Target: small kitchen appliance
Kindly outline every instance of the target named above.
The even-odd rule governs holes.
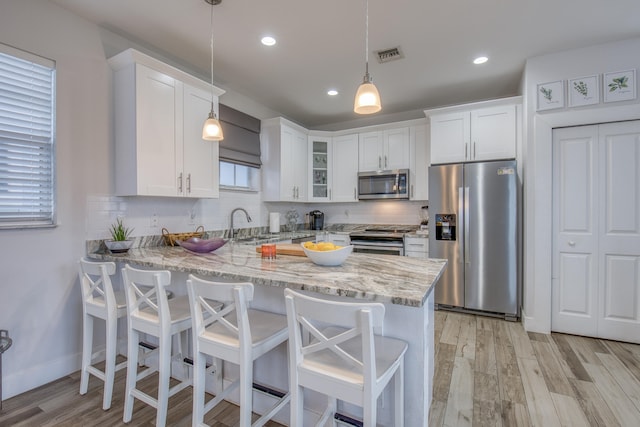
[[[322,230],[324,226],[324,213],[318,210],[314,210],[309,213],[310,223],[310,229],[313,230]]]

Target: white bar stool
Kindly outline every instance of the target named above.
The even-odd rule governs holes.
[[[254,288],[252,283],[226,283],[207,281],[190,275],[187,284],[193,322],[194,362],[193,411],[193,426],[203,426],[204,415],[225,398],[239,386],[240,390],[240,427],[247,427],[251,426],[253,381],[253,362],[258,358],[287,340],[287,323],[286,316],[248,308],[248,303],[253,300]],[[205,404],[205,379],[207,355],[239,365],[240,371],[240,378],[226,389],[222,389],[222,380],[219,368],[216,372],[218,389],[216,396]],[[289,400],[290,396],[288,392],[273,405],[273,407],[259,418],[253,425],[255,427],[263,425],[279,411]],[[224,308],[220,309],[214,307],[206,300],[217,300],[224,303]]]
[[[115,372],[126,366],[126,361],[116,365],[117,347],[117,320],[126,316],[126,300],[124,292],[114,292],[110,278],[115,272],[115,262],[94,262],[83,258],[78,262],[79,268],[79,277],[82,294],[83,314],[83,344],[80,389],[80,394],[83,395],[87,393],[90,374],[104,381],[103,404],[103,409],[107,411],[111,406],[112,396]],[[92,362],[102,351],[93,353],[93,324],[94,318],[105,320],[106,330],[105,366],[104,372],[93,366]]]
[[[404,423],[403,368],[407,342],[375,334],[382,332],[385,309],[381,303],[357,303],[337,302],[314,298],[285,288],[285,300],[289,329],[291,416],[290,427],[303,427],[303,388],[311,389],[326,395],[329,403],[317,425],[324,425],[331,417],[332,425],[336,426],[335,414],[338,399],[363,407],[363,426],[376,427],[377,399],[391,379],[395,377],[394,386],[395,394],[394,427],[402,427]]]
[[[188,297],[178,296],[169,300],[165,288],[171,281],[171,272],[164,270],[140,270],[127,265],[122,270],[127,302],[128,334],[128,359],[123,422],[127,423],[132,420],[134,397],[157,409],[156,426],[164,426],[166,422],[169,398],[190,385],[192,381],[189,377],[169,389],[172,360],[183,360],[180,338],[178,342],[179,354],[171,358],[172,337],[191,328],[191,320]],[[139,346],[138,345],[140,332],[159,338],[159,345],[157,349],[159,355],[158,368],[150,367],[138,373],[137,366]],[[157,399],[136,388],[136,382],[157,371],[159,375]]]

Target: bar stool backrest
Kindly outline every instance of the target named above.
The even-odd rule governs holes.
[[[117,307],[116,300],[110,276],[115,274],[115,263],[111,262],[95,262],[82,258],[79,262],[79,278],[82,291],[83,307],[86,313],[106,319],[109,311],[112,318],[116,318],[117,314]]]
[[[352,371],[362,375],[365,384],[371,384],[376,377],[374,332],[381,334],[385,310],[384,305],[377,303],[347,303],[315,298],[285,289],[285,300],[290,333],[289,338],[290,343],[291,369],[301,365],[308,357],[323,357],[321,353],[331,352],[339,357]],[[361,340],[361,346],[347,345]]]
[[[137,330],[159,336],[161,330],[169,331],[171,327],[171,318],[168,303],[168,297],[165,289],[171,282],[171,273],[166,270],[159,270],[149,271],[136,269],[127,265],[121,270],[126,289],[127,309],[130,321]]]
[[[250,351],[252,342],[250,326],[247,311],[249,302],[253,301],[254,288],[252,283],[224,283],[218,282],[214,284],[201,280],[194,276],[190,276],[187,285],[192,313],[193,331],[195,339],[202,337],[205,333],[212,334],[211,338],[221,344]],[[220,302],[224,303],[222,307],[218,308]],[[212,300],[216,302],[212,305]]]

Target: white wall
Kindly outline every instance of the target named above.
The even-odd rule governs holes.
[[[566,108],[536,112],[537,84],[605,73],[640,68],[640,38],[623,41],[568,51],[529,59],[526,63],[524,81],[525,183],[524,216],[525,232],[524,253],[525,257],[524,276],[524,298],[523,317],[526,330],[549,333],[551,322],[551,303],[552,205],[551,201],[552,187],[552,128],[560,127],[634,119],[640,118],[640,100],[604,104],[602,100],[598,105],[575,108]]]
[[[160,228],[151,228],[150,215],[158,214],[159,225],[173,231],[188,231],[201,224],[207,229],[223,229],[228,227],[230,210],[239,206],[246,208],[255,221],[249,225],[239,213],[235,219],[238,227],[267,225],[268,210],[297,209],[303,219],[304,212],[317,208],[327,211],[327,221],[385,223],[392,222],[417,224],[419,207],[414,203],[397,203],[390,208],[375,203],[328,206],[278,203],[267,206],[261,202],[259,193],[239,193],[221,192],[220,200],[116,197],[112,195],[114,147],[112,129],[111,72],[106,61],[105,46],[113,42],[113,35],[45,0],[0,0],[0,42],[55,60],[57,72],[57,162],[58,227],[46,229],[0,230],[0,266],[2,274],[0,281],[0,329],[7,329],[15,344],[3,355],[3,391],[5,399],[78,370],[80,365],[81,307],[75,261],[84,254],[86,239],[106,238],[108,225],[119,215],[123,215],[128,225],[135,228],[134,236],[160,234]],[[248,105],[252,102],[237,95],[229,104],[239,109],[239,104]]]

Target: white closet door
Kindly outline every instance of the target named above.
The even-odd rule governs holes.
[[[598,337],[635,342],[640,342],[640,121],[607,124],[600,126],[599,157],[601,167],[599,181],[600,193],[599,214],[601,221],[599,263],[601,267],[600,276]]]
[[[595,158],[597,154],[598,132],[597,125],[573,128],[557,129],[553,131],[553,237],[552,288],[552,331],[593,336],[597,328],[598,270],[597,249],[597,207],[596,200],[598,167]]]
[[[553,237],[552,292],[552,330],[562,332],[640,343],[640,121],[634,121],[554,130],[553,175]]]

